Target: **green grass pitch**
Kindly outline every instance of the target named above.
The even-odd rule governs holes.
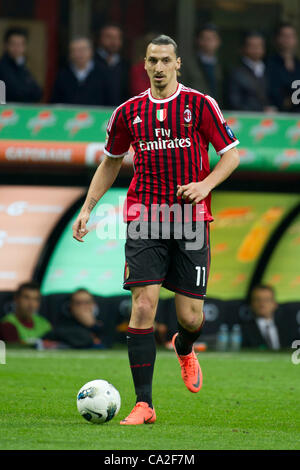
[[[220,353],[212,352],[200,353],[199,360],[204,374],[203,389],[197,394],[190,393],[181,381],[180,368],[174,353],[158,350],[154,376],[153,399],[158,419],[154,425],[120,426],[119,421],[129,413],[134,403],[133,388],[126,350],[98,351],[69,351],[37,352],[33,350],[23,351],[15,349],[7,351],[6,365],[0,364],[0,449],[82,449],[127,450],[145,449],[149,450],[252,449],[300,449],[300,366],[292,363],[290,353],[247,352],[239,353]],[[87,381],[102,378],[114,384],[121,394],[122,403],[119,415],[110,422],[103,425],[94,425],[85,421],[79,414],[76,407],[76,393]]]

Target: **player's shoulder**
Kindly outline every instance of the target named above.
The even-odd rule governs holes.
[[[200,97],[200,104],[199,108],[206,109],[212,114],[216,117],[218,117],[223,124],[225,121],[225,119],[217,101],[212,97],[208,94],[202,93],[197,90],[183,86],[182,87],[182,91],[187,93],[191,93]]]
[[[205,97],[205,94],[199,91],[181,84],[181,92],[190,94],[199,96],[200,97]]]
[[[182,84],[182,89],[181,87],[182,92],[183,92],[198,96],[199,97],[205,101],[203,102],[214,103],[212,104],[217,104],[217,102],[214,98],[207,94],[199,91],[195,89],[188,87]]]
[[[117,110],[121,109],[125,107],[125,108],[129,106],[134,102],[141,100],[147,99],[148,95],[148,89],[143,92],[130,98],[118,106],[116,109]]]

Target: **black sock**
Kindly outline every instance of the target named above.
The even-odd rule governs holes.
[[[193,344],[198,338],[205,320],[204,313],[203,314],[203,319],[201,324],[199,328],[198,327],[196,331],[191,332],[187,330],[178,322],[178,334],[175,341],[176,350],[179,355],[186,355],[191,353],[192,351]]]
[[[156,346],[154,337],[153,328],[143,329],[139,329],[128,327],[127,341],[129,361],[136,393],[136,403],[141,401],[146,402],[152,407],[152,381],[154,366],[156,355]]]

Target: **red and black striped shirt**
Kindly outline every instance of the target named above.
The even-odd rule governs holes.
[[[178,83],[176,93],[165,99],[156,99],[152,96],[150,88],[141,94],[130,99],[116,108],[110,119],[107,128],[107,139],[104,151],[109,157],[121,157],[125,155],[131,145],[134,151],[134,175],[127,194],[126,208],[124,216],[125,221],[136,219],[138,214],[136,209],[142,203],[149,211],[152,204],[172,206],[174,204],[184,204],[184,201],[176,196],[177,186],[203,180],[210,172],[208,153],[209,142],[213,145],[218,155],[222,154],[239,143],[228,126],[216,101],[209,96]],[[211,213],[211,195],[209,194],[202,202],[204,213],[204,220],[213,220]]]

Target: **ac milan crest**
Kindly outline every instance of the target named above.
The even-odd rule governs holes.
[[[183,114],[185,123],[190,123],[192,119],[192,114],[191,110],[187,108],[187,110],[186,108]]]

